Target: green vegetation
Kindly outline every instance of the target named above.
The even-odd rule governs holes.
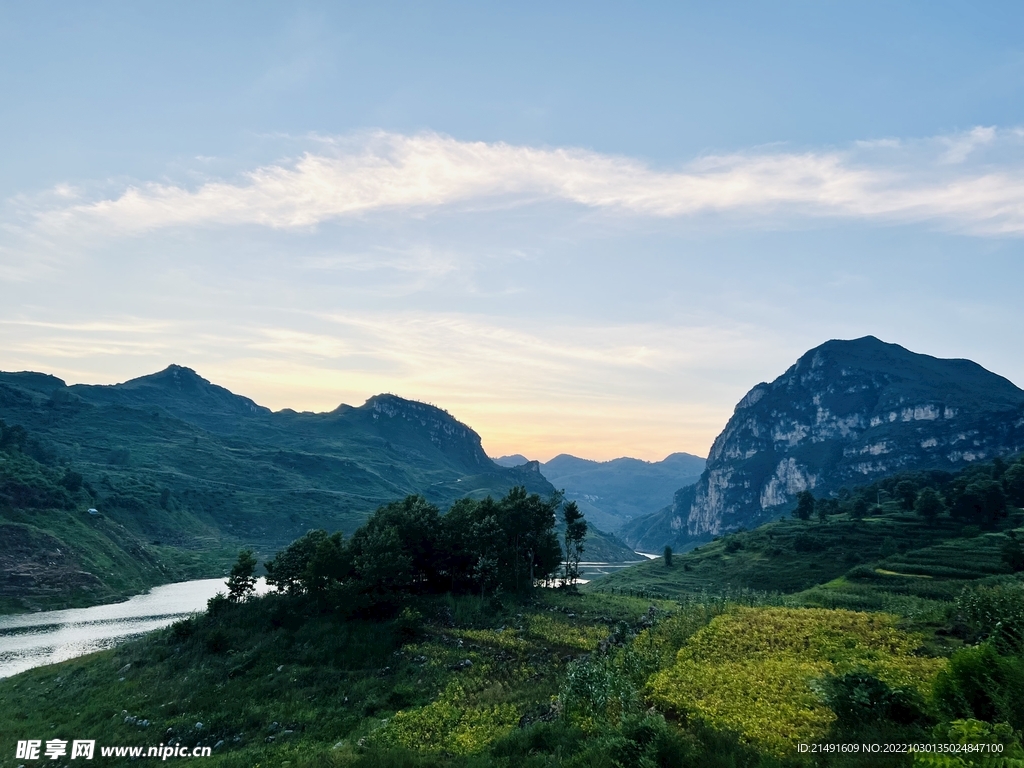
[[[233,556],[229,548],[213,543],[201,550],[174,547],[156,540],[145,540],[107,514],[88,513],[103,496],[74,466],[54,463],[52,455],[26,429],[0,421],[0,613],[31,609],[73,607],[112,601],[163,583],[222,572]],[[134,509],[142,503],[130,488],[119,487],[107,499],[106,509]]]
[[[809,743],[825,736],[838,716],[815,686],[835,686],[847,675],[859,673],[868,680],[881,682],[880,692],[891,697],[890,691],[909,691],[905,699],[925,701],[936,673],[944,666],[944,660],[913,655],[921,644],[921,638],[896,629],[896,616],[821,609],[743,608],[715,618],[686,643],[673,665],[656,675],[650,684],[653,699],[672,711],[686,713],[720,729],[734,731],[771,753],[785,755],[797,743]]]
[[[229,594],[211,599],[207,612],[113,650],[0,680],[0,721],[16,725],[0,742],[0,756],[11,753],[5,740],[36,733],[94,738],[101,744],[212,746],[212,765],[371,766],[765,766],[958,765],[909,755],[871,756],[799,753],[797,744],[952,741],[1001,743],[1009,757],[1022,756],[1019,730],[1024,724],[1024,584],[1012,573],[963,591],[936,616],[895,609],[885,613],[797,605],[814,600],[813,589],[790,597],[738,592],[731,596],[689,595],[673,601],[533,586],[557,575],[561,563],[554,525],[559,502],[516,488],[500,499],[460,499],[446,516],[419,495],[382,506],[349,538],[314,529],[266,563],[272,594],[252,597],[253,552],[242,551],[232,571]],[[785,521],[785,525],[823,526],[827,523]],[[679,557],[672,573],[693,556]]]
[[[732,594],[745,591],[792,596],[787,600],[798,605],[932,615],[937,625],[943,623],[946,608],[965,587],[978,583],[999,583],[1024,568],[1024,512],[1012,505],[1022,502],[1012,485],[1024,465],[1024,458],[1011,463],[997,462],[977,464],[955,474],[938,471],[902,474],[825,499],[802,494],[797,506],[800,515],[770,523],[751,531],[736,531],[701,545],[684,554],[675,553],[672,569],[658,559],[596,580],[583,589],[607,592],[678,597],[705,592]]]
[[[516,485],[548,495],[555,490],[538,472],[497,467],[483,454],[478,435],[440,409],[388,395],[376,397],[360,408],[344,406],[329,414],[273,413],[206,381],[187,369],[174,366],[161,373],[112,387],[66,386],[57,378],[36,374],[0,374],[0,414],[7,422],[0,435],[0,518],[6,546],[0,549],[0,612],[87,605],[116,599],[172,580],[225,575],[238,548],[247,547],[263,558],[311,528],[352,533],[377,506],[416,492],[444,510],[458,498],[500,496]],[[635,555],[615,538],[591,528],[585,541],[589,557],[605,561],[630,561]]]
[[[564,541],[563,549],[565,561],[564,576],[564,583],[571,586],[575,584],[580,576],[580,564],[585,548],[585,539],[588,526],[583,514],[574,500],[563,505]]]
[[[149,428],[138,407],[152,392],[102,390],[109,403],[33,380],[33,406],[61,412],[39,428],[0,428],[0,487],[4,532],[25,531],[27,552],[59,530],[83,550],[66,550],[83,563],[103,546],[126,563],[107,567],[143,580],[184,568],[166,552],[187,552],[185,542],[154,544],[156,529],[171,535],[189,525],[218,537],[237,519],[257,527],[276,513],[291,521],[238,553],[224,594],[210,601],[207,612],[115,649],[0,680],[0,765],[7,765],[17,738],[95,738],[101,745],[210,745],[212,766],[495,766],[522,767],[968,765],[956,755],[801,754],[798,743],[1000,743],[1008,760],[1024,759],[1019,737],[1024,722],[1024,513],[1019,509],[1023,462],[992,462],[960,471],[904,474],[825,498],[802,494],[794,516],[653,561],[576,589],[572,584],[583,551],[595,557],[577,506],[514,483],[499,495],[464,473],[466,493],[450,502],[452,489],[378,499],[360,526],[344,527],[334,513],[287,518],[290,502],[272,505],[303,473],[316,492],[310,473],[337,471],[327,452],[309,453],[345,432],[349,448],[383,431],[379,425],[353,427],[345,410],[332,421],[310,421],[281,464],[297,475],[253,476],[247,492],[238,473],[266,470],[251,454],[262,437],[287,434],[304,415],[252,412],[254,421],[229,432],[231,408],[250,406],[217,388],[201,389],[197,401],[171,394],[153,420],[177,441],[187,433],[193,442],[167,446],[124,437],[104,455],[103,470],[75,460],[53,436],[73,421],[83,427],[117,417],[143,433]],[[399,445],[432,446],[457,464],[467,444],[420,432],[422,410],[407,420],[397,399],[381,399],[355,419],[388,421],[391,449],[365,445],[363,469]],[[182,459],[205,443],[229,490],[217,498],[214,478],[198,459]],[[264,547],[298,520],[303,533],[268,558]],[[274,592],[255,598],[252,584],[261,559]],[[538,589],[562,576],[563,588]],[[173,467],[176,481],[156,480]],[[194,415],[196,401],[213,415]]]

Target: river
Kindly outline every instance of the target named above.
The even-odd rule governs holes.
[[[207,601],[218,592],[226,592],[225,579],[206,579],[163,585],[123,602],[84,608],[0,616],[0,678],[8,677],[34,667],[55,663],[111,647],[122,641],[168,625],[191,614],[205,610]],[[260,579],[256,589],[261,592],[266,591],[264,580]]]
[[[208,600],[218,592],[226,591],[224,579],[206,579],[163,585],[123,602],[84,608],[0,616],[0,678],[5,678],[35,667],[59,662],[111,647],[125,640],[168,625],[191,614],[204,611]],[[638,564],[636,562],[619,563],[582,562],[580,583]],[[262,577],[257,584],[257,593],[264,593],[268,589]]]

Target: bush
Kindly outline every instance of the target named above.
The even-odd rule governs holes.
[[[192,616],[175,622],[171,626],[171,630],[173,637],[177,640],[182,641],[186,640],[194,635],[196,630],[196,621]]]
[[[227,634],[223,629],[215,628],[205,637],[205,645],[207,650],[211,653],[219,654],[228,650],[230,642]]]
[[[819,685],[819,691],[836,716],[838,726],[845,731],[855,731],[865,726],[885,720],[902,725],[910,725],[924,720],[924,699],[917,690],[891,687],[874,675],[864,670],[858,670],[841,675],[827,678]]]
[[[897,554],[897,545],[895,540],[890,536],[886,536],[880,547],[879,554],[880,558],[887,558]]]
[[[1024,459],[1020,459],[1008,468],[1002,479],[1008,501],[1013,504],[1019,507],[1024,506]]]
[[[948,667],[937,675],[934,682],[934,699],[941,714],[948,719],[972,718],[989,722],[1006,722],[1016,729],[1024,728],[1024,701],[1021,696],[1024,686],[1024,660],[1016,656],[1000,656],[990,642],[974,647],[967,647],[956,652],[949,661]]]

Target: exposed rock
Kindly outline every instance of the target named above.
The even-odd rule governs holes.
[[[752,527],[786,513],[799,492],[810,489],[819,498],[901,471],[924,469],[955,470],[968,463],[1024,450],[1024,389],[968,360],[947,360],[914,353],[870,336],[851,341],[830,341],[806,353],[775,382],[758,384],[737,404],[734,414],[711,448],[706,469],[696,485],[678,491],[672,505],[651,516],[634,521],[622,533],[627,542],[641,550],[658,551],[666,544],[681,547],[744,527]]]

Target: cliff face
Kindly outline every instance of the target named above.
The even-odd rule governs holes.
[[[929,468],[951,468],[1024,449],[1024,390],[968,360],[944,360],[914,353],[870,336],[852,341],[830,341],[806,353],[791,368],[770,384],[758,384],[744,397],[710,451],[707,467],[697,484],[689,508],[674,503],[669,516],[674,529],[691,537],[704,537],[758,524],[779,515],[801,490],[811,490],[819,496],[899,471]]]

